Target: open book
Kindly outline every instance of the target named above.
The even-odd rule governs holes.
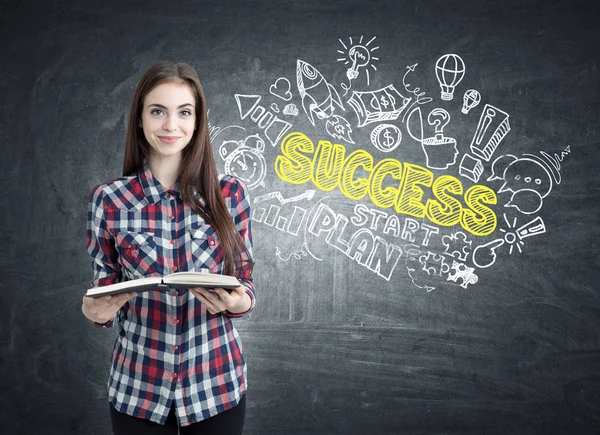
[[[186,288],[193,287],[216,288],[223,288],[227,290],[233,290],[241,285],[239,281],[233,276],[218,274],[211,274],[196,272],[178,272],[162,277],[157,277],[141,278],[98,287],[87,289],[86,296],[96,298],[103,296],[131,292],[142,292],[154,290],[167,290],[170,288]]]

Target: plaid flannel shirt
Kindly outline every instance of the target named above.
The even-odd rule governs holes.
[[[231,319],[245,314],[221,313],[213,316],[188,289],[152,291],[139,294],[125,304],[112,320],[98,326],[111,327],[116,323],[118,328],[108,383],[108,398],[118,411],[164,424],[173,401],[181,425],[185,426],[213,416],[237,405],[246,388],[246,366],[239,337]],[[143,277],[162,276],[178,271],[199,271],[223,273],[223,257],[216,231],[181,200],[178,182],[167,192],[145,164],[136,176],[122,177],[97,186],[90,192],[87,229],[87,249],[93,259],[94,278],[91,286],[100,286]],[[251,253],[252,247],[250,201],[243,183],[237,177],[219,176],[222,193],[236,227]],[[243,257],[242,268],[236,272],[252,301],[250,312],[256,302],[248,259]]]

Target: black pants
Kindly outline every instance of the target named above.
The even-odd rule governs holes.
[[[114,435],[175,435],[179,433],[183,435],[242,435],[245,416],[246,398],[244,394],[236,407],[216,415],[210,418],[188,426],[180,427],[178,433],[178,426],[174,408],[172,406],[164,426],[145,419],[133,417],[126,414],[118,412],[109,401],[110,413]]]

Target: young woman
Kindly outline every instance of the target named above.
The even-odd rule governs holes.
[[[245,413],[246,367],[238,334],[231,320],[252,311],[255,299],[252,277],[252,240],[249,199],[244,184],[233,176],[218,176],[209,138],[205,96],[197,74],[191,66],[181,63],[160,62],[150,67],[141,78],[133,98],[127,130],[123,177],[95,186],[90,195],[87,230],[87,248],[93,259],[93,287],[143,277],[162,276],[178,271],[197,271],[235,275],[243,284],[230,293],[222,289],[210,290],[198,288],[123,294],[95,299],[83,297],[82,311],[89,320],[102,327],[117,325],[118,333],[113,352],[108,387],[111,420],[115,434],[176,434],[180,425],[180,434],[242,434]]]

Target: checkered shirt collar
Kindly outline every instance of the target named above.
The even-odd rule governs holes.
[[[167,191],[153,175],[147,162],[144,162],[143,167],[138,172],[138,177],[142,186],[144,194],[149,204],[154,204],[160,201],[170,192],[174,197],[181,197],[179,178],[174,184],[173,189]]]

